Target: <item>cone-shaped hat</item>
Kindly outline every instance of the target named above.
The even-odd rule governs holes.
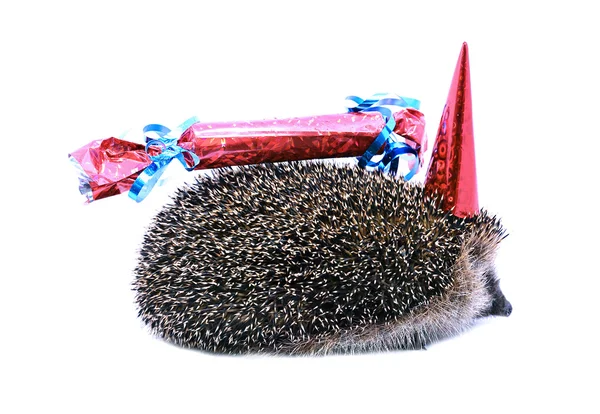
[[[441,119],[425,183],[425,191],[430,196],[443,196],[441,207],[447,211],[452,210],[453,214],[459,217],[473,216],[479,212],[474,144],[469,61],[467,44],[463,43],[446,104]]]

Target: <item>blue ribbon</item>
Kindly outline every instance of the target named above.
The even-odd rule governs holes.
[[[144,127],[143,131],[146,137],[146,151],[150,156],[152,163],[142,171],[133,184],[128,194],[134,201],[140,202],[145,198],[156,184],[167,167],[172,160],[176,159],[180,161],[186,170],[191,171],[200,164],[200,159],[196,154],[177,145],[179,139],[182,133],[192,125],[199,121],[195,116],[185,121],[174,130],[172,130],[163,125],[157,124],[150,124]],[[151,147],[155,149],[158,147],[162,150],[158,155],[152,156],[149,151]],[[159,138],[148,137],[149,132]]]
[[[413,148],[407,144],[399,141],[394,131],[396,124],[391,110],[385,106],[411,107],[417,109],[420,107],[420,101],[412,98],[399,97],[399,96],[386,98],[387,94],[376,94],[366,100],[356,96],[348,96],[345,100],[354,101],[356,105],[348,108],[348,112],[371,112],[375,111],[381,114],[385,122],[385,126],[373,142],[359,159],[358,165],[363,168],[370,167],[376,168],[384,172],[396,175],[399,167],[399,159],[404,156],[413,156],[418,158],[418,152]],[[408,181],[418,172],[419,166],[418,160],[416,160],[412,168],[403,178]],[[384,153],[382,159],[377,162],[371,160],[379,151],[384,146]]]

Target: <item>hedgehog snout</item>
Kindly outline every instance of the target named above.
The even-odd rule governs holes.
[[[507,300],[500,287],[498,277],[497,277],[494,269],[490,269],[483,275],[486,279],[486,286],[489,296],[490,303],[489,308],[481,313],[479,317],[494,316],[509,316],[512,312],[513,308],[511,303]]]
[[[510,316],[512,312],[512,304],[507,300],[505,300],[506,304],[504,310],[504,316]]]
[[[512,305],[501,292],[500,292],[493,301],[489,314],[491,316],[504,316],[508,317],[513,311]]]

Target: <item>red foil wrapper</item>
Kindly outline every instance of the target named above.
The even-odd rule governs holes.
[[[386,125],[380,112],[359,112],[352,113],[254,121],[195,123],[183,133],[178,141],[180,147],[192,151],[201,159],[196,169],[203,169],[273,162],[362,156]],[[145,146],[115,138],[94,141],[69,155],[81,171],[80,190],[91,201],[122,193],[128,191],[141,171],[151,164],[152,160],[145,150]],[[418,151],[421,164],[426,146],[425,123],[423,113],[413,108],[399,108],[394,114],[396,124],[395,133],[405,138],[405,142]]]

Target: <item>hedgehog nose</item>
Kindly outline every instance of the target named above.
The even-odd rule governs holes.
[[[509,316],[511,315],[513,309],[511,304],[510,302],[506,300],[505,306],[504,309],[504,315],[508,317]]]

